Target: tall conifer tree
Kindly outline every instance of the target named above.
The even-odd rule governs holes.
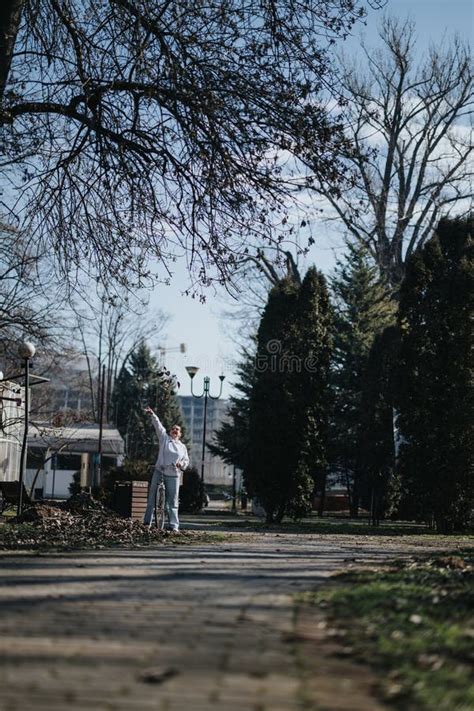
[[[297,518],[308,511],[315,478],[324,476],[325,468],[326,405],[327,375],[331,344],[331,315],[325,279],[316,269],[310,269],[302,284],[290,279],[283,280],[271,290],[258,330],[255,381],[251,392],[249,414],[250,435],[248,468],[254,491],[265,508],[268,522],[281,520],[285,512]]]
[[[293,345],[289,336],[292,326],[299,286],[292,280],[284,279],[270,291],[257,334],[256,372],[250,400],[249,417],[250,436],[249,449],[249,476],[254,485],[254,490],[265,509],[268,522],[281,519],[285,512],[296,455],[294,399],[291,391],[289,373],[285,363],[293,354]]]
[[[174,389],[171,382],[162,371],[146,344],[142,342],[131,356],[119,375],[114,391],[114,412],[116,412],[116,424],[125,441],[128,458],[132,460],[144,460],[152,464],[155,460],[158,452],[157,439],[149,416],[144,413],[144,407],[149,405],[156,411],[167,430],[175,423],[179,424],[184,432],[184,425]]]
[[[394,422],[395,413],[394,376],[396,370],[399,341],[399,328],[394,325],[386,328],[376,336],[369,353],[362,385],[359,449],[358,454],[359,469],[361,473],[360,484],[362,503],[371,513],[372,524],[378,524],[381,519],[396,512],[399,501],[399,479],[396,469],[396,460]]]
[[[364,468],[360,447],[363,436],[363,393],[370,352],[375,337],[394,321],[396,308],[380,278],[377,267],[372,263],[366,250],[363,246],[348,244],[344,261],[338,263],[331,285],[334,298],[335,318],[334,352],[332,370],[333,413],[331,419],[330,450],[331,468],[338,473],[341,480],[347,486],[351,504],[351,513],[357,516]]]
[[[311,493],[316,489],[323,499],[326,485],[329,401],[329,371],[333,342],[333,315],[325,277],[313,267],[306,273],[299,292],[292,336],[301,365],[301,369],[294,381],[294,390],[296,403],[295,416],[299,422],[299,442],[297,462],[288,509],[295,516],[302,515],[307,511]]]
[[[421,520],[432,521],[440,532],[465,529],[469,525],[474,505],[473,449],[474,443],[474,410],[472,382],[473,364],[474,248],[470,220],[445,220],[441,221],[435,234],[425,246],[410,258],[401,292],[400,309],[401,346],[400,351],[398,394],[399,424],[403,442],[400,449],[400,463],[405,509]]]

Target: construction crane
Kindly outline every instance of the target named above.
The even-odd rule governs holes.
[[[185,343],[181,343],[178,347],[170,347],[170,348],[162,346],[158,346],[159,359],[160,365],[164,365],[164,361],[168,353],[178,352],[184,354],[186,353],[187,348]]]

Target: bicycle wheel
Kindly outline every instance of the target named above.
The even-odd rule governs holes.
[[[163,530],[165,522],[165,487],[162,481],[158,486],[156,491],[155,504],[154,514],[155,520],[155,524],[158,530]]]

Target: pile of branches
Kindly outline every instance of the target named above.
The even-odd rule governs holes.
[[[165,532],[146,526],[139,521],[121,517],[115,512],[106,507],[86,493],[80,493],[63,502],[55,501],[37,503],[25,509],[21,516],[13,519],[10,524],[3,525],[0,530],[0,549],[7,549],[52,547],[64,549],[75,548],[102,548],[116,545],[139,546],[163,542],[167,536]]]

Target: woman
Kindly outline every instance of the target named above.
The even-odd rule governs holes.
[[[145,412],[151,415],[153,425],[157,433],[159,441],[159,452],[149,490],[147,507],[143,523],[149,525],[154,512],[156,492],[161,476],[163,475],[165,487],[165,508],[168,518],[171,531],[179,531],[178,511],[179,503],[179,489],[182,471],[188,467],[189,459],[186,446],[180,441],[182,433],[180,425],[173,425],[168,434],[165,428],[151,407],[146,407]]]

